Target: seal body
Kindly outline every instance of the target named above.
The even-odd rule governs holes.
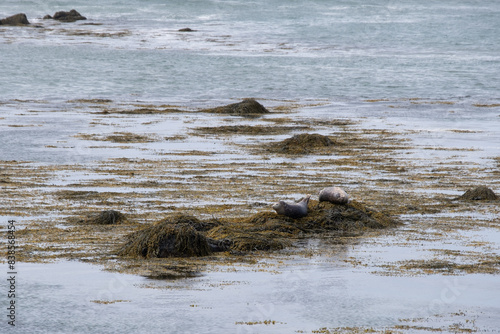
[[[312,195],[308,195],[299,202],[297,203],[287,203],[283,201],[279,201],[279,202],[273,205],[273,209],[279,214],[292,218],[301,218],[307,216],[308,206],[309,200]]]
[[[324,189],[319,193],[319,201],[327,201],[336,204],[347,204],[349,200],[347,193],[342,189],[338,187],[328,187]]]

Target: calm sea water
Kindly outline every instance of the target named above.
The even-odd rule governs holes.
[[[0,0],[0,18],[21,12],[26,13],[33,27],[0,27],[0,159],[51,163],[73,163],[116,155],[144,156],[142,150],[127,152],[89,150],[74,137],[75,133],[89,131],[91,118],[67,100],[108,98],[118,104],[134,101],[146,103],[178,103],[189,106],[204,106],[246,97],[262,99],[329,101],[325,105],[300,112],[327,118],[333,112],[342,117],[359,116],[367,127],[401,127],[407,130],[427,130],[426,135],[417,131],[411,139],[425,146],[442,145],[463,148],[460,157],[464,162],[498,164],[490,159],[499,155],[498,108],[477,108],[475,104],[493,105],[500,103],[500,1],[496,0],[342,0],[270,0],[266,1],[230,0]],[[377,277],[363,270],[355,272],[320,262],[306,268],[291,265],[282,274],[212,273],[202,278],[170,283],[160,289],[144,289],[140,285],[151,283],[142,278],[117,276],[83,264],[22,265],[18,333],[123,332],[151,333],[165,331],[175,333],[193,332],[216,333],[226,332],[287,333],[300,329],[309,331],[324,326],[392,326],[401,318],[411,318],[446,290],[448,279],[434,274],[417,279]],[[469,275],[458,277],[460,286],[468,286],[458,302],[445,309],[452,315],[472,307],[481,315],[476,324],[485,330],[497,328],[498,292],[494,276]],[[89,20],[66,24],[42,19],[43,15],[74,8]],[[147,122],[124,118],[122,124],[144,132],[151,131]],[[241,326],[241,322],[271,319],[281,321],[277,326]],[[415,158],[442,159],[438,153],[423,149],[412,154]],[[155,131],[176,125],[169,119],[164,119]],[[24,113],[29,109],[65,111],[57,113]],[[432,101],[424,105],[412,103],[410,97]],[[89,302],[102,299],[118,301],[109,305]],[[363,103],[367,99],[386,99],[390,102]],[[388,107],[396,100],[405,107],[398,109]],[[197,31],[186,33],[177,31],[185,26]],[[12,124],[37,125],[32,127],[11,127]],[[482,150],[469,151],[471,145]],[[5,280],[0,290],[6,291]]]
[[[333,1],[321,0],[309,1],[287,0],[253,1],[195,0],[53,1],[3,0],[0,4],[0,18],[23,11],[36,27],[0,27],[0,100],[19,99],[64,100],[79,98],[105,98],[117,101],[136,100],[186,102],[249,97],[279,99],[336,99],[423,98],[452,100],[465,99],[487,103],[498,103],[500,83],[500,1],[446,0],[441,1],[425,0]],[[72,23],[59,23],[42,19],[43,15],[74,8],[89,19]],[[183,34],[177,30],[187,27],[197,31]]]

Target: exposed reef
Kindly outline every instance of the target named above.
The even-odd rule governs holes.
[[[214,108],[204,109],[200,110],[203,112],[224,114],[243,115],[252,115],[265,114],[270,112],[265,107],[254,99],[248,98],[240,102]]]
[[[83,16],[78,12],[74,9],[73,9],[69,11],[60,11],[56,12],[53,16],[49,15],[44,16],[43,20],[44,19],[52,19],[57,20],[63,22],[74,22],[78,20],[86,20],[87,18]]]
[[[9,26],[20,26],[29,25],[30,23],[27,18],[27,16],[23,13],[19,13],[0,20],[0,25]]]

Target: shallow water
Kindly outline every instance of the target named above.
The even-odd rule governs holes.
[[[27,1],[7,0],[0,2],[0,18],[24,11],[35,27],[0,27],[0,160],[26,161],[15,170],[44,172],[2,177],[2,226],[14,218],[22,229],[36,224],[70,230],[65,220],[73,207],[86,206],[85,201],[60,201],[60,191],[94,191],[113,194],[93,209],[119,204],[134,212],[148,211],[151,200],[165,206],[189,206],[195,200],[198,207],[221,204],[265,205],[279,196],[294,200],[304,195],[296,187],[276,195],[276,186],[315,176],[322,182],[340,183],[359,196],[358,200],[386,201],[403,194],[434,198],[436,203],[461,194],[467,187],[488,181],[498,194],[500,98],[500,3],[496,1],[378,1],[374,3],[355,1],[160,1],[156,0],[98,1]],[[118,332],[283,333],[345,327],[412,332],[435,329],[442,332],[471,331],[496,332],[499,326],[500,296],[497,274],[400,270],[406,261],[443,259],[458,263],[476,261],[473,255],[499,254],[498,209],[493,205],[469,204],[470,210],[400,214],[405,227],[343,246],[312,239],[303,245],[307,255],[272,254],[253,265],[215,266],[199,277],[161,281],[103,271],[101,267],[69,260],[50,264],[19,263],[17,331],[21,333],[114,333]],[[358,166],[337,170],[338,165],[315,165],[317,161],[343,159],[343,155],[291,157],[249,153],[244,144],[260,145],[287,138],[290,134],[266,136],[238,135],[229,137],[196,134],[197,127],[228,125],[270,125],[274,117],[305,125],[324,120],[326,125],[315,125],[312,131],[342,137],[344,128],[327,125],[330,120],[349,120],[357,131],[383,129],[409,144],[376,164],[365,161]],[[249,120],[239,117],[198,113],[196,109],[236,102],[245,97],[255,97],[268,108],[297,105],[284,112]],[[260,193],[245,197],[213,193],[197,176],[221,181],[248,177],[245,189],[261,187]],[[162,161],[162,168],[134,176],[117,173],[115,159]],[[126,143],[85,139],[77,135],[107,136],[117,131],[151,136],[152,142]],[[107,109],[117,111],[168,104],[190,112],[159,114],[100,114]],[[41,19],[44,15],[75,8],[89,20],[65,24]],[[277,177],[264,186],[257,183],[273,172]],[[383,169],[391,164],[404,166],[404,172]],[[7,183],[24,179],[21,190]],[[177,196],[177,188],[187,189],[190,196]],[[197,30],[189,34],[177,31],[185,26]],[[280,175],[279,164],[289,164],[284,175]],[[1,280],[0,290],[6,291],[6,280]],[[143,182],[158,182],[150,187]]]
[[[487,275],[456,276],[392,277],[374,275],[363,269],[353,269],[336,260],[319,256],[308,259],[299,258],[282,264],[277,271],[255,271],[250,268],[222,268],[221,272],[211,272],[201,277],[172,281],[157,281],[130,275],[116,274],[100,271],[98,267],[78,262],[62,262],[51,264],[20,264],[18,288],[24,292],[18,300],[18,330],[31,333],[60,332],[84,333],[97,330],[102,333],[113,333],[132,330],[139,333],[166,331],[173,333],[194,331],[206,333],[234,332],[243,333],[280,333],[316,330],[323,327],[365,326],[388,327],[405,322],[400,319],[419,319],[429,325],[447,326],[452,324],[448,318],[453,314],[463,312],[462,319],[474,321],[473,329],[496,330],[499,293],[495,276]],[[111,302],[105,305],[94,301]],[[264,324],[267,319],[275,323]]]

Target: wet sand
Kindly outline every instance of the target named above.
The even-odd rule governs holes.
[[[240,332],[362,332],[366,330],[404,332],[467,332],[495,330],[498,326],[498,291],[493,284],[500,269],[499,201],[455,201],[469,188],[485,184],[499,194],[499,137],[494,121],[498,121],[498,107],[463,105],[456,101],[428,101],[421,99],[361,101],[356,105],[321,101],[261,101],[272,113],[255,118],[201,113],[196,106],[117,103],[105,100],[68,101],[55,106],[43,101],[14,101],[1,106],[2,152],[0,183],[2,190],[1,219],[16,219],[19,261],[29,294],[41,293],[53,296],[54,309],[61,311],[61,305],[77,303],[84,314],[97,309],[111,316],[126,312],[149,318],[147,331],[162,327],[159,314],[172,313],[178,330],[189,330],[205,322],[206,333],[222,329]],[[294,200],[332,185],[342,186],[352,198],[402,221],[403,226],[353,235],[328,235],[315,239],[296,240],[295,246],[278,252],[256,252],[244,255],[223,254],[193,259],[134,260],[117,257],[115,251],[127,234],[170,213],[181,212],[202,218],[239,217],[270,210],[270,205],[280,199]],[[332,150],[296,154],[276,153],[269,149],[279,141],[303,132],[325,134],[337,140]],[[91,226],[78,223],[83,216],[104,210],[118,210],[129,217],[127,225]],[[73,280],[86,272],[104,285],[115,280],[127,280],[126,288],[117,289],[88,286],[89,293],[71,295]],[[39,327],[37,302],[26,306],[26,316],[18,315],[28,328]],[[143,276],[180,277],[180,279],[152,280]],[[57,323],[49,323],[47,329],[57,330]],[[108,332],[123,325],[116,321]],[[97,314],[95,324],[105,321]],[[54,287],[67,293],[53,293]]]

